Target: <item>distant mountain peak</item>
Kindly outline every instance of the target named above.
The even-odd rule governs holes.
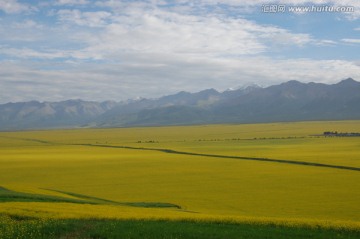
[[[296,80],[291,80],[282,84],[283,85],[290,85],[294,86],[298,85],[302,85],[305,84],[301,82]]]
[[[360,83],[360,82],[356,81],[352,78],[348,78],[346,79],[341,81],[336,85],[350,86],[355,85],[359,85]]]
[[[246,93],[250,93],[252,91],[263,88],[263,87],[255,83],[251,83],[249,84],[245,84],[239,87],[234,88],[230,88],[226,89],[223,93],[229,93],[238,91],[239,92]]]
[[[208,95],[215,95],[219,94],[219,92],[212,88],[211,89],[207,89],[196,93],[194,94],[201,95],[205,95],[203,96]]]
[[[218,93],[218,91],[217,91],[213,88],[209,88],[211,89],[206,89],[199,92],[199,93],[203,92],[214,93]]]

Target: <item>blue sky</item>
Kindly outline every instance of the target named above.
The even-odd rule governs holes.
[[[266,86],[292,80],[333,84],[350,76],[360,82],[360,0],[314,0],[310,1],[300,0],[267,1],[263,0],[198,0],[194,1],[174,0],[147,0],[143,1],[107,0],[58,0],[42,1],[0,0],[0,103],[34,100],[43,101],[56,101],[72,99],[97,100],[113,100],[118,101],[140,97],[154,98],[184,90],[194,92],[213,87],[219,91],[251,84]],[[346,11],[318,12],[291,12],[289,7],[349,7]],[[280,6],[284,7],[282,11],[267,11],[271,7],[276,10]]]

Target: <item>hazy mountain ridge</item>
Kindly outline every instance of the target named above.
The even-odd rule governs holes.
[[[78,100],[71,100],[59,102],[41,102],[34,101],[18,103],[9,103],[0,105],[0,130],[7,130],[28,129],[32,128],[73,127],[85,126],[90,127],[113,127],[167,125],[176,125],[214,123],[240,123],[263,122],[308,120],[327,120],[360,119],[360,83],[350,78],[336,84],[330,85],[318,83],[303,83],[296,81],[292,81],[264,88],[252,86],[235,90],[220,92],[213,89],[208,89],[195,93],[181,92],[156,99],[143,99],[117,103],[112,101],[98,102],[93,102]]]
[[[78,100],[66,100],[68,101],[54,102],[40,102],[36,101],[11,103],[0,105],[0,129],[7,129],[12,130],[33,128],[72,127],[87,123],[92,120],[94,120],[99,116],[109,110],[117,104],[111,101],[99,102],[94,102]]]

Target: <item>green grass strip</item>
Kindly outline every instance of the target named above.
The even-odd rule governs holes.
[[[71,238],[116,239],[120,238],[125,239],[229,239],[294,239],[310,238],[317,239],[356,239],[360,238],[360,230],[335,229],[323,228],[299,227],[284,226],[265,224],[233,223],[181,221],[147,220],[98,220],[86,219],[82,220],[78,219],[56,220],[24,219],[19,220],[3,215],[0,219],[0,237],[3,239],[10,239],[14,238],[23,239],[46,239]]]

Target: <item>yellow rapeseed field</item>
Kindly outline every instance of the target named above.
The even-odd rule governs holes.
[[[360,121],[339,121],[337,122],[313,122],[225,125],[100,129],[83,129],[13,132],[0,132],[0,187],[19,192],[77,199],[80,195],[123,203],[118,205],[104,203],[98,205],[55,202],[0,202],[0,213],[43,217],[44,218],[146,218],[214,220],[267,222],[347,227],[360,228],[360,171],[318,166],[247,160],[233,158],[204,156],[191,154],[207,154],[223,156],[238,156],[308,162],[360,168],[360,137],[319,137],[324,131],[353,132],[360,132]],[[168,203],[180,206],[182,208],[148,208],[126,205],[126,203]],[[173,150],[171,154],[165,150]]]

